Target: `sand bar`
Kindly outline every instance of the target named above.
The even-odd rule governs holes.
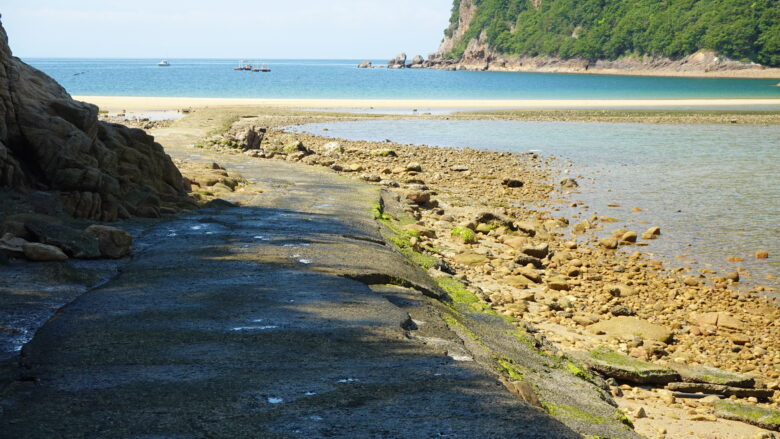
[[[558,109],[599,108],[684,108],[738,107],[747,109],[757,106],[773,106],[780,110],[780,99],[664,99],[540,100],[440,99],[276,99],[254,98],[202,98],[180,97],[131,97],[109,96],[74,96],[75,99],[92,103],[107,111],[162,111],[186,108],[247,106],[258,107],[275,107],[305,109],[357,109],[376,108],[397,109],[412,108],[431,109],[437,108],[458,109]]]

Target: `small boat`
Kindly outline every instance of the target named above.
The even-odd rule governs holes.
[[[165,67],[170,66],[170,63],[166,60],[161,60],[157,65],[161,67]]]
[[[233,68],[233,70],[238,71],[251,71],[253,70],[253,66],[246,61],[245,60],[241,60],[238,66],[239,67]]]
[[[250,70],[253,72],[268,72],[272,71],[265,65],[260,66],[262,67],[254,67]]]

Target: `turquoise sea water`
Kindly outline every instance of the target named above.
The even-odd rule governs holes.
[[[741,265],[753,275],[745,276],[746,284],[779,286],[777,280],[763,279],[768,275],[780,276],[780,126],[749,125],[680,125],[619,123],[420,120],[384,120],[312,124],[294,128],[322,136],[379,141],[387,139],[400,143],[474,148],[515,152],[535,151],[543,155],[557,157],[561,166],[580,182],[580,190],[570,198],[583,202],[589,209],[562,208],[558,214],[573,219],[572,224],[595,215],[617,217],[622,223],[606,224],[603,234],[620,227],[641,232],[652,225],[662,227],[662,237],[641,250],[658,254],[662,259],[696,268],[710,268],[720,271],[732,271]],[[758,261],[752,257],[758,249],[770,251],[770,259]],[[726,262],[729,256],[745,257],[745,262],[738,264]],[[631,212],[632,207],[640,207],[642,212]]]
[[[102,96],[233,97],[242,98],[341,98],[424,99],[614,99],[709,98],[780,98],[780,87],[776,86],[777,80],[753,79],[709,79],[527,73],[519,73],[418,70],[356,69],[359,60],[266,60],[262,62],[273,70],[269,73],[233,71],[239,60],[192,59],[170,59],[171,67],[157,67],[158,59],[42,59],[30,58],[25,61],[53,77],[73,95]],[[255,65],[259,60],[247,60]]]

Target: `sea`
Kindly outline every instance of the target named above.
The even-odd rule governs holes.
[[[295,128],[337,138],[392,141],[406,143],[519,152],[533,151],[557,159],[560,169],[581,181],[580,191],[568,198],[588,206],[588,210],[562,208],[559,213],[576,220],[602,214],[622,221],[613,225],[640,232],[651,225],[661,227],[664,235],[645,249],[674,264],[722,272],[745,268],[745,285],[779,286],[774,276],[780,276],[780,125],[635,124],[626,123],[422,120],[409,113],[409,119],[329,123]],[[395,70],[355,68],[361,60],[245,60],[250,63],[270,67],[271,73],[233,71],[241,60],[215,59],[169,59],[170,67],[157,67],[158,59],[37,59],[23,60],[50,75],[75,96],[165,96],[170,97],[414,99],[496,99],[500,109],[500,99],[595,99],[780,98],[779,80],[753,79],[685,78],[568,74],[447,71],[416,69]],[[757,250],[769,250],[770,259],[757,261],[753,256]],[[726,262],[729,257],[744,258],[740,263]]]
[[[778,80],[755,79],[685,78],[568,74],[447,71],[420,69],[389,70],[385,69],[356,69],[360,60],[245,60],[255,65],[265,65],[272,70],[268,74],[233,70],[242,60],[214,59],[170,59],[170,67],[157,67],[158,59],[62,59],[24,58],[25,62],[49,74],[75,96],[129,96],[271,98],[430,99],[639,99],[724,98],[780,98]],[[385,64],[383,60],[374,60],[374,64]]]

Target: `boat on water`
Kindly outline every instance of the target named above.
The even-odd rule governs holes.
[[[238,66],[232,69],[238,71],[264,72],[269,72],[272,70],[265,65],[260,66],[262,67],[257,67],[248,62],[244,60],[241,60]]]
[[[165,67],[170,66],[170,63],[166,60],[161,60],[157,65],[161,67]]]
[[[238,71],[252,71],[254,67],[251,64],[244,60],[240,60],[238,67],[233,68],[233,70]]]

